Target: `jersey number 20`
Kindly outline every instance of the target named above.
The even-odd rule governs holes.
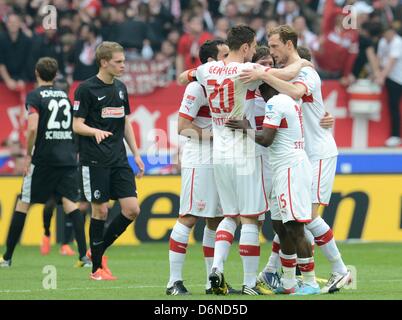
[[[71,111],[70,113],[71,106],[68,100],[66,99],[62,99],[58,101],[54,99],[53,99],[49,101],[48,108],[51,112],[51,115],[48,121],[47,128],[50,129],[61,129],[61,127],[64,129],[68,129],[70,128],[71,120]],[[61,121],[57,121],[56,118],[60,108],[63,108],[63,114],[68,118],[65,120]]]
[[[229,113],[233,110],[234,104],[234,83],[231,79],[227,78],[221,83],[223,84],[218,84],[216,80],[208,80],[207,83],[209,85],[214,86],[214,91],[210,94],[209,98],[209,102],[210,108],[213,113]],[[213,105],[213,101],[218,95],[219,93],[219,109]],[[225,90],[227,95],[225,97]]]

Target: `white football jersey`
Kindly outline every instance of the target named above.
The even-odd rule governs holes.
[[[214,161],[221,159],[228,159],[250,157],[258,156],[254,141],[249,137],[240,132],[234,132],[224,126],[227,119],[231,118],[238,119],[243,119],[246,114],[246,96],[248,90],[254,91],[263,81],[257,81],[245,84],[239,80],[239,76],[244,69],[253,69],[255,64],[251,63],[241,63],[233,62],[226,64],[222,61],[212,61],[197,68],[196,73],[197,80],[206,90],[212,117],[212,123],[214,140],[213,145],[213,153]]]
[[[319,123],[325,114],[325,108],[323,102],[321,90],[321,80],[316,70],[310,67],[303,67],[296,78],[290,81],[294,83],[301,83],[306,87],[308,94],[302,97],[302,109],[304,121],[305,135],[305,150],[310,160],[326,159],[338,155],[337,147],[333,136],[331,130],[322,128]]]
[[[300,105],[290,97],[284,94],[278,94],[267,101],[263,126],[269,128],[276,128],[277,130],[274,140],[270,147],[268,149],[268,157],[271,168],[274,172],[293,167],[308,158],[304,149],[304,139],[303,118]]]
[[[192,82],[187,85],[179,111],[179,116],[191,120],[193,124],[203,129],[208,130],[212,130],[212,125],[210,112],[205,92],[201,85],[197,82]],[[181,164],[183,168],[212,167],[212,143],[208,140],[202,140],[201,142],[197,139],[189,138],[188,139],[183,148],[182,155]]]

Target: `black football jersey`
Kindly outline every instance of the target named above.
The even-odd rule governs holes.
[[[83,82],[82,82],[75,92],[74,105],[74,117],[85,118],[85,124],[93,128],[111,132],[113,135],[105,139],[99,144],[96,141],[95,137],[83,136],[79,137],[79,157],[81,165],[90,166],[109,167],[128,166],[127,156],[124,142],[125,116],[130,114],[130,109],[127,90],[125,85],[120,81],[115,79],[112,84],[107,84],[95,76]]]
[[[41,86],[32,91],[27,95],[26,102],[26,107],[29,113],[36,112],[39,114],[39,119],[37,135],[32,156],[32,163],[35,165],[61,166],[77,166],[77,148],[74,142],[74,137],[72,129],[73,110],[67,95],[64,91],[57,89],[52,86]]]

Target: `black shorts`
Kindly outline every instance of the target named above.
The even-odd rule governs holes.
[[[135,178],[133,171],[130,167],[100,167],[82,166],[81,168],[83,189],[85,197],[87,201],[101,203],[107,202],[111,199],[115,200],[128,197],[137,197]]]
[[[30,173],[24,177],[21,195],[21,200],[26,203],[45,203],[52,197],[59,201],[62,196],[74,202],[78,201],[79,193],[79,181],[77,167],[59,167],[35,165],[31,164]]]

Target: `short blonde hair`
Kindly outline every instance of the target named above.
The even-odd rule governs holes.
[[[107,41],[103,42],[97,47],[95,55],[96,59],[96,62],[99,68],[101,65],[101,60],[103,59],[107,61],[111,61],[114,52],[124,52],[124,48],[118,43],[116,42],[112,42]]]

